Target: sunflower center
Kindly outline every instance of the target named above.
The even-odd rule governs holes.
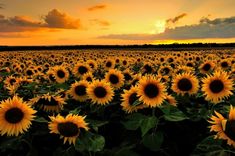
[[[124,73],[124,77],[126,81],[128,81],[132,79],[131,75],[127,73]]]
[[[163,69],[163,73],[166,75],[169,74],[170,70],[170,69],[166,67],[166,68]]]
[[[110,82],[113,84],[117,84],[119,81],[119,79],[117,75],[111,74],[109,78]]]
[[[79,73],[83,75],[84,74],[89,70],[84,66],[80,66],[78,69]]]
[[[52,96],[50,102],[48,99],[40,98],[36,104],[40,105],[53,106],[57,106],[58,104],[58,103]]]
[[[228,63],[227,62],[223,62],[222,61],[221,66],[224,68],[228,67]]]
[[[107,92],[105,88],[101,86],[99,86],[95,88],[94,91],[95,96],[99,98],[104,98],[107,94]]]
[[[92,82],[92,78],[91,77],[87,77],[86,79],[88,82]]]
[[[180,79],[177,85],[180,90],[183,91],[188,91],[192,89],[192,84],[190,80],[186,78],[181,78],[183,79]]]
[[[144,91],[145,95],[149,97],[149,98],[153,98],[157,96],[159,93],[159,89],[155,84],[151,84],[151,82],[149,85],[148,83],[144,89]]]
[[[15,79],[10,79],[10,84],[12,85],[17,81]]]
[[[86,94],[86,86],[82,85],[79,85],[75,87],[75,93],[80,96],[82,96]]]
[[[204,65],[203,68],[204,71],[209,71],[211,67],[212,66],[208,63]]]
[[[226,124],[225,133],[228,137],[234,141],[235,141],[235,120],[227,120]]]
[[[214,93],[218,93],[222,91],[224,89],[224,85],[222,81],[220,80],[215,80],[211,82],[209,86],[210,90]]]
[[[65,72],[63,70],[59,70],[58,69],[57,74],[59,78],[64,78],[65,76]]]
[[[111,62],[107,62],[106,65],[106,67],[111,67],[112,65],[112,63]]]
[[[151,66],[147,64],[147,65],[144,66],[144,68],[146,71],[147,72],[152,72],[152,67]]]
[[[23,119],[24,115],[24,114],[21,109],[14,107],[16,108],[12,108],[6,111],[5,116],[6,121],[8,121],[10,123],[15,124],[19,122]]]
[[[139,99],[137,96],[137,93],[132,93],[129,97],[129,101],[128,101],[130,105],[133,105],[135,101]]]
[[[61,135],[65,137],[73,137],[79,134],[79,129],[77,125],[71,122],[65,122],[63,123],[59,123],[58,126],[58,130]]]
[[[54,82],[55,80],[54,76],[52,75],[54,74],[50,74],[49,77],[50,80]]]
[[[31,70],[27,70],[26,73],[29,77],[30,76],[34,74],[33,73]]]

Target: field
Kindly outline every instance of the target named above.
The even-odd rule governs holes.
[[[33,155],[51,155],[70,156],[74,155],[95,156],[105,155],[110,156],[139,156],[144,155],[148,156],[161,155],[167,156],[172,155],[234,155],[235,139],[235,105],[234,87],[235,73],[235,49],[176,51],[126,50],[107,50],[66,50],[1,52],[0,71],[0,155],[18,156]]]

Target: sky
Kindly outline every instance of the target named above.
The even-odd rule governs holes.
[[[158,44],[181,43],[193,43],[204,42],[208,43],[215,42],[220,43],[235,42],[235,0],[172,0],[168,1],[158,0],[39,0],[0,0],[0,45],[108,45],[145,44]]]

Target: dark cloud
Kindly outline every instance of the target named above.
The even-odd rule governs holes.
[[[18,16],[10,17],[8,18],[3,15],[0,15],[0,32],[14,32],[29,31],[41,29],[45,28],[56,29],[79,29],[81,28],[81,24],[79,19],[75,19],[71,17],[65,13],[63,13],[56,9],[53,9],[46,15],[43,17],[41,21],[35,21],[25,16]]]
[[[88,8],[88,11],[92,11],[105,9],[107,6],[103,4],[99,5],[96,5]]]
[[[91,19],[90,21],[92,25],[98,25],[103,27],[107,27],[111,25],[112,24],[108,21],[100,19]]]
[[[184,17],[188,15],[185,13],[183,13],[173,18],[170,18],[166,20],[166,23],[176,23],[177,22]]]
[[[230,17],[228,18],[217,18],[213,20],[207,19],[209,18],[204,18],[200,20],[199,24],[181,26],[173,28],[166,28],[166,29],[163,33],[157,34],[113,34],[97,37],[100,38],[112,39],[133,40],[167,40],[171,39],[175,40],[188,39],[212,38],[231,38],[235,37],[235,17]]]

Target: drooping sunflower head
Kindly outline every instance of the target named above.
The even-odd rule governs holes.
[[[49,95],[49,93],[47,94],[45,94],[41,96],[36,97],[30,100],[29,103],[34,106],[47,112],[58,112],[63,109],[63,105],[66,104],[65,99],[58,95],[57,96],[53,95]]]
[[[89,85],[87,89],[87,93],[89,98],[90,98],[92,102],[97,104],[104,105],[111,101],[113,99],[114,93],[114,92],[109,82],[107,82],[104,80],[98,81],[100,80],[96,80],[94,81],[90,84]]]
[[[232,107],[234,106],[230,106],[230,109],[228,119],[223,117],[221,114],[215,111],[215,115],[212,115],[209,121],[208,122],[213,125],[210,126],[210,131],[213,131],[217,133],[215,136],[215,140],[216,138],[220,139],[227,140],[227,144],[230,145],[232,145],[235,149],[235,108]]]
[[[87,92],[87,88],[89,84],[87,81],[83,80],[81,80],[81,81],[73,83],[71,86],[69,91],[68,92],[72,97],[75,100],[82,102],[87,100],[88,99]]]
[[[234,93],[232,93],[233,87],[233,81],[231,80],[226,72],[216,71],[215,71],[213,75],[207,75],[207,77],[202,80],[202,90],[205,96],[207,96],[204,98],[208,101],[210,101],[215,104],[216,104],[222,101],[223,99],[228,97]]]
[[[47,78],[48,78],[50,82],[56,82],[55,75],[54,71],[51,69],[50,68],[47,72]]]
[[[0,128],[0,134],[2,135],[7,134],[7,136],[17,136],[25,131],[30,127],[31,123],[31,122],[35,116],[33,115],[37,112],[36,111],[32,109],[29,105],[20,98],[16,96],[14,96],[11,100],[10,98],[6,100],[1,102],[0,107],[0,123],[1,121]]]
[[[70,145],[71,144],[75,145],[76,140],[79,135],[81,131],[81,129],[83,129],[87,131],[89,130],[88,125],[89,124],[84,121],[85,117],[77,115],[68,114],[65,118],[62,116],[61,115],[53,116],[50,117],[51,121],[52,122],[49,122],[48,126],[50,130],[50,133],[60,134],[61,138],[64,138],[64,144],[68,141]]]
[[[153,76],[147,75],[149,76],[145,76],[140,79],[138,87],[138,96],[140,96],[140,101],[144,101],[142,102],[148,106],[153,107],[160,106],[166,97],[166,88],[164,84],[160,82],[161,81],[157,79]]]
[[[114,69],[110,69],[108,73],[106,73],[105,78],[105,80],[111,84],[114,88],[118,89],[124,85],[124,76],[121,71]]]
[[[182,73],[184,74],[180,74],[176,75],[172,81],[172,87],[171,87],[174,92],[180,95],[183,95],[187,93],[190,95],[196,94],[199,88],[199,82],[198,80],[193,74],[189,73]]]
[[[121,105],[123,110],[127,113],[130,113],[135,112],[140,109],[142,109],[146,107],[147,106],[142,103],[142,102],[138,102],[138,101],[139,100],[139,96],[137,95],[138,89],[138,87],[131,87],[131,89],[129,90],[124,90],[124,93],[120,96],[122,96],[122,101]],[[136,103],[137,101],[138,103],[136,105]]]

